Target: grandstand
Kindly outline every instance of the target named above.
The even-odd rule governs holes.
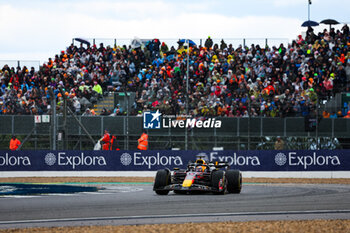
[[[316,35],[310,27],[305,38],[300,37],[288,44],[269,46],[267,39],[258,44],[246,45],[246,40],[241,44],[231,44],[229,39],[215,40],[208,38],[187,44],[188,40],[180,40],[175,44],[170,45],[158,39],[142,40],[134,40],[131,45],[118,46],[114,40],[114,46],[106,46],[82,40],[80,44],[75,41],[68,47],[42,65],[38,71],[33,67],[4,65],[0,71],[0,126],[3,137],[1,148],[7,148],[6,141],[11,134],[26,136],[31,144],[28,148],[42,149],[53,148],[53,141],[46,136],[62,131],[64,136],[61,147],[73,149],[91,148],[91,141],[101,135],[105,126],[120,138],[121,148],[128,149],[134,147],[133,142],[139,133],[143,123],[137,118],[144,112],[159,110],[162,114],[175,116],[185,115],[197,118],[205,117],[228,118],[227,125],[241,125],[241,128],[228,130],[224,135],[210,130],[211,139],[201,140],[193,131],[189,133],[190,139],[185,142],[182,137],[189,132],[157,131],[150,131],[155,149],[178,147],[184,148],[184,144],[190,144],[192,149],[220,146],[236,149],[268,149],[272,147],[275,136],[297,137],[297,142],[289,141],[290,148],[320,148],[320,137],[339,138],[325,148],[347,148],[347,135],[341,131],[348,129],[347,121],[339,118],[350,118],[348,105],[349,101],[350,74],[349,29],[345,24],[342,30],[323,31]],[[34,115],[57,115],[58,126],[42,127],[34,123]],[[75,120],[67,112],[78,116],[79,121],[84,123],[74,130]],[[85,132],[82,128],[89,127],[89,122],[93,123],[94,128]],[[297,130],[293,130],[293,124],[298,125]],[[273,117],[273,121],[265,120]],[[203,130],[202,137],[207,134]],[[133,131],[132,127],[139,128]]]

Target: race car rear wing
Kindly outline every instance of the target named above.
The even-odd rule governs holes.
[[[227,170],[230,166],[229,163],[225,162],[221,162],[215,161],[216,162],[212,162],[207,165],[212,166],[213,166],[217,168],[227,168]]]
[[[229,169],[230,166],[229,163],[225,162],[221,162],[215,161],[217,162],[210,162],[206,164],[192,163],[191,162],[187,165],[187,169],[188,168],[200,166],[204,166],[208,168],[212,168],[214,167],[218,169],[222,168]]]

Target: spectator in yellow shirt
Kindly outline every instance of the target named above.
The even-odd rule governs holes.
[[[100,95],[102,95],[102,88],[98,83],[97,81],[94,81],[94,85],[92,89],[94,90],[92,91],[94,91]]]

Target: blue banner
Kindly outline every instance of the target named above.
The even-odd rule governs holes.
[[[194,161],[197,155],[202,155],[209,161],[213,161],[228,162],[232,169],[238,169],[242,171],[350,171],[350,150],[323,150],[313,151],[309,150],[287,151],[228,151],[178,151],[162,150],[160,151],[0,151],[0,171],[153,171],[167,167],[171,169],[175,167],[181,168],[185,168],[189,161]]]

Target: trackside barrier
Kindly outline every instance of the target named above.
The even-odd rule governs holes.
[[[143,171],[146,172],[155,171],[166,167],[171,169],[175,167],[184,168],[190,160],[194,161],[197,155],[201,155],[212,161],[217,161],[228,162],[233,169],[238,169],[242,171],[263,172],[318,172],[322,171],[333,172],[342,172],[349,173],[350,169],[350,150],[323,150],[313,151],[311,150],[255,151],[181,151],[159,150],[161,151],[0,151],[0,172],[19,172],[42,171],[52,172],[59,171],[65,172],[88,171],[113,172],[125,172],[132,171],[139,172]]]

